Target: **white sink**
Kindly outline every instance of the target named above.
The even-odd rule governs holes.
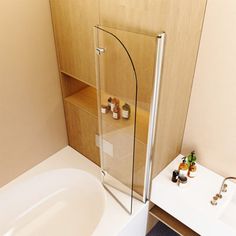
[[[175,183],[171,182],[172,172],[180,165],[182,156],[180,155],[174,160],[152,180],[151,198],[150,199],[153,203],[195,231],[200,235],[209,236],[236,236],[236,184],[228,180],[226,183],[228,192],[222,193],[223,198],[218,200],[216,205],[214,206],[210,203],[212,199],[218,192],[225,177],[219,175],[199,164],[198,163],[197,176],[191,180],[189,177],[187,185],[183,188],[178,187]]]
[[[223,222],[225,224],[232,228],[236,231],[236,190],[235,190],[230,199],[225,205],[223,210],[219,217],[219,220]],[[225,197],[227,197],[226,195]]]

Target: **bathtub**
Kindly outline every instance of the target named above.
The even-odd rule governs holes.
[[[0,236],[7,236],[107,236],[117,235],[122,236],[144,236],[146,229],[148,209],[148,204],[144,204],[136,200],[133,203],[133,215],[128,215],[103,187],[100,180],[100,168],[81,155],[70,147],[66,147],[46,160],[20,176],[10,183],[0,189]]]

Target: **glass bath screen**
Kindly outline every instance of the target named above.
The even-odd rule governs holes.
[[[156,47],[156,37],[149,36],[115,29],[106,27],[95,26],[95,41],[97,78],[99,117],[99,139],[103,185],[128,213],[132,213],[132,205],[133,197],[142,198],[144,183],[144,177],[146,157],[146,149],[148,132],[149,114],[152,89]]]

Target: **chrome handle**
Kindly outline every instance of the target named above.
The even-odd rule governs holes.
[[[227,192],[227,184],[224,184],[222,188],[222,192]]]
[[[211,199],[211,204],[215,206],[216,204],[217,206],[217,202],[218,198],[219,197],[215,196],[214,196],[212,201]]]

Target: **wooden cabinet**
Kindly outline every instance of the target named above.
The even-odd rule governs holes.
[[[66,118],[68,133],[69,143],[73,148],[77,150],[82,154],[98,165],[100,165],[99,149],[96,145],[96,134],[98,134],[98,122],[96,114],[91,114],[95,112],[97,113],[96,109],[90,108],[92,109],[84,109],[83,104],[83,99],[79,99],[83,97],[83,93],[78,92],[78,93],[68,97],[65,100],[65,106]],[[96,104],[96,100],[92,103]],[[86,100],[84,104],[88,104]]]
[[[90,85],[95,86],[96,84],[94,51],[93,36],[93,26],[97,25],[99,20],[99,15],[98,0],[50,0],[51,5],[51,9],[54,27],[54,31],[58,54],[60,70],[65,73]]]
[[[199,236],[199,234],[198,234],[190,228],[185,225],[181,222],[166,212],[157,206],[154,206],[150,211],[149,213],[153,216],[159,221],[160,221],[166,225],[178,234],[180,235],[187,236]]]

